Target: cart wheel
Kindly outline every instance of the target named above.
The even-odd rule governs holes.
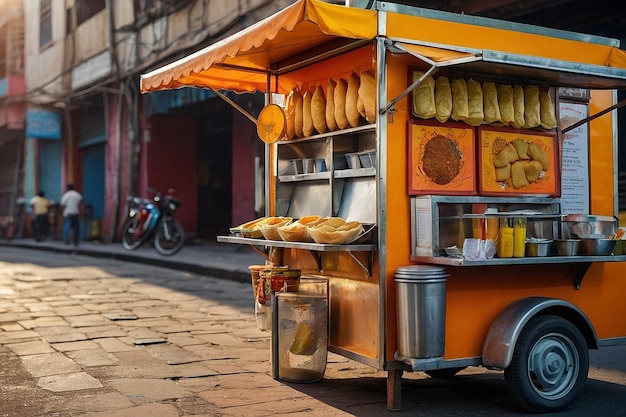
[[[525,408],[533,412],[551,412],[563,410],[572,404],[582,389],[588,374],[589,359],[587,346],[581,333],[572,323],[559,316],[546,315],[534,318],[523,328],[516,345],[511,363],[504,373],[507,387],[513,398]]]
[[[455,367],[451,368],[437,369],[425,371],[426,374],[433,378],[442,379],[450,379],[454,377],[459,372],[465,369],[467,367]]]

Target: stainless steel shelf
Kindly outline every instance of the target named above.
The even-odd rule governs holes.
[[[302,242],[296,242],[278,241],[262,239],[247,238],[234,236],[217,236],[217,242],[243,244],[255,246],[259,246],[285,248],[292,248],[299,249],[322,252],[334,252],[338,251],[345,252],[369,252],[377,250],[377,244],[348,244],[344,245],[328,244],[321,244]]]
[[[557,256],[535,257],[511,258],[497,258],[478,260],[473,260],[450,257],[440,257],[418,256],[413,255],[410,259],[414,262],[461,267],[486,266],[511,265],[566,264],[574,264],[574,286],[576,290],[580,289],[583,280],[588,270],[593,263],[599,262],[603,263],[610,262],[626,262],[626,255],[588,256]]]
[[[419,256],[411,256],[411,261],[425,263],[464,267],[483,266],[508,265],[554,264],[571,263],[613,262],[626,262],[626,255],[609,255],[605,256],[556,256],[534,257],[512,258],[498,258],[475,260],[443,256],[439,257]]]

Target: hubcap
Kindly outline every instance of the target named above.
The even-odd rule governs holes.
[[[573,342],[568,338],[560,334],[548,334],[538,340],[531,350],[528,359],[528,375],[532,385],[536,392],[544,398],[552,400],[560,398],[566,395],[572,388],[576,381],[579,370],[579,355]]]

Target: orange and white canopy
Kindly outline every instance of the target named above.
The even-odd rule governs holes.
[[[626,52],[618,48],[617,42],[610,39],[536,27],[414,8],[418,13],[410,14],[390,8],[384,11],[363,9],[327,3],[317,0],[299,0],[279,12],[239,32],[197,52],[141,76],[141,89],[143,93],[187,86],[239,92],[268,91],[287,93],[293,86],[295,81],[289,79],[289,67],[306,54],[311,55],[317,50],[329,51],[331,44],[337,50],[355,43],[384,39],[391,53],[407,53],[441,64],[447,61],[458,63],[459,71],[530,78],[556,85],[586,88],[626,88]],[[458,60],[465,56],[475,59]]]

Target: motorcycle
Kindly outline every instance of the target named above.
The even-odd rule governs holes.
[[[122,229],[122,245],[129,250],[134,250],[151,240],[157,252],[163,255],[169,256],[175,254],[184,246],[185,238],[184,227],[174,218],[177,208],[183,204],[171,195],[173,189],[168,189],[168,194],[164,195],[152,189],[147,190],[155,195],[152,200],[131,196],[127,197],[128,215]]]

